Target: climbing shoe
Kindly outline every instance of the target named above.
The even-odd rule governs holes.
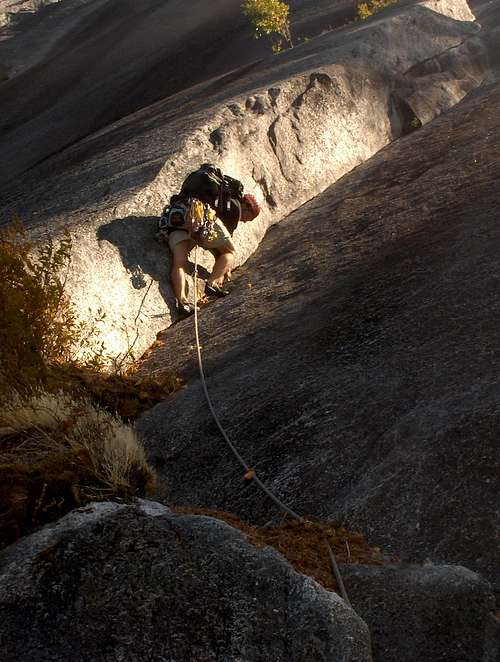
[[[230,291],[219,286],[214,284],[210,286],[207,282],[205,285],[205,295],[209,296],[222,297],[229,295]]]
[[[194,307],[193,305],[188,303],[184,303],[182,304],[178,303],[177,306],[177,311],[178,317],[182,319],[191,315],[194,313]]]

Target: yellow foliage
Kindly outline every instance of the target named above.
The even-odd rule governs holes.
[[[8,390],[14,386],[17,390],[45,381],[48,366],[76,362],[76,356],[87,353],[86,363],[99,367],[103,357],[92,345],[93,328],[79,320],[72,304],[64,291],[66,277],[70,266],[71,238],[67,231],[58,243],[49,238],[36,252],[22,225],[18,222],[0,231],[0,392]]]
[[[369,0],[369,2],[365,2],[357,5],[357,15],[360,20],[364,20],[368,18],[374,14],[391,5],[396,3],[399,0]]]
[[[289,19],[289,5],[279,0],[245,0],[242,5],[243,13],[247,16],[254,26],[254,34],[255,38],[260,38],[265,35],[277,35],[278,39],[273,44],[272,49],[276,53],[281,51],[283,40],[287,41],[291,48],[293,45],[291,35]]]

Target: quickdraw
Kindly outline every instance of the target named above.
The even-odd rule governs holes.
[[[215,227],[216,213],[208,204],[204,203],[197,199],[192,199],[188,214],[190,219],[191,229],[191,235],[197,238],[201,238],[209,241],[215,238],[217,234]]]

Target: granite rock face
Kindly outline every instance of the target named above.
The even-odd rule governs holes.
[[[471,0],[470,5],[476,17],[478,23],[481,27],[482,41],[487,50],[488,60],[488,67],[489,73],[487,78],[491,81],[500,79],[500,5],[490,0]]]
[[[253,548],[240,533],[216,519],[175,514],[159,504],[144,502],[136,507],[108,503],[96,504],[74,512],[0,553],[0,646],[2,662],[68,662],[104,662],[160,660],[175,662],[208,661],[247,662],[309,662],[313,660],[329,662],[369,662],[371,658],[369,634],[366,625],[336,594],[326,591],[307,577],[297,574],[274,550]]]
[[[360,528],[369,538],[405,558],[457,563],[478,572],[493,582],[498,582],[498,440],[500,427],[497,320],[499,316],[498,207],[500,172],[500,86],[491,85],[418,131],[389,146],[269,232],[257,255],[241,269],[232,295],[201,310],[200,328],[208,387],[223,424],[246,460],[284,501],[300,513],[327,519],[344,518],[351,528]],[[255,489],[240,487],[238,466],[211,419],[197,374],[192,319],[165,332],[163,346],[143,365],[144,374],[156,374],[165,364],[183,373],[189,384],[176,397],[146,414],[138,425],[157,468],[168,477],[170,501],[225,509],[264,522],[275,515],[274,506]]]
[[[108,352],[115,356],[130,349],[130,339],[137,338],[134,349],[140,353],[171,320],[173,300],[168,280],[168,251],[154,240],[157,215],[187,173],[203,162],[213,161],[244,182],[246,189],[261,198],[264,210],[258,220],[238,230],[235,237],[240,265],[254,252],[267,229],[391,141],[448,109],[488,75],[488,63],[480,29],[464,0],[437,0],[430,5],[406,1],[377,18],[326,33],[278,56],[267,57],[231,72],[172,94],[167,85],[160,96],[150,97],[146,87],[139,101],[148,106],[124,116],[137,106],[123,107],[116,122],[105,127],[101,121],[114,119],[105,109],[120,107],[114,96],[132,104],[132,95],[122,93],[136,78],[147,79],[143,66],[150,59],[137,56],[156,17],[172,10],[173,4],[149,0],[140,17],[128,3],[123,26],[116,26],[112,2],[97,15],[98,5],[82,3],[83,25],[73,27],[71,34],[93,35],[107,49],[112,44],[108,60],[94,55],[93,66],[80,78],[81,59],[94,41],[83,40],[81,49],[72,49],[70,61],[57,56],[69,35],[57,42],[51,56],[0,86],[0,99],[4,112],[0,144],[3,204],[0,211],[3,222],[20,215],[38,242],[68,226],[74,238],[74,268],[66,286],[82,316],[92,318],[100,307],[108,312],[99,332]],[[131,24],[133,49],[123,63],[120,49],[106,31],[108,25],[112,35]],[[41,92],[47,78],[64,90],[64,95]],[[209,270],[212,256],[204,255],[202,265]],[[78,76],[78,85],[68,83],[67,75]],[[231,19],[223,13],[219,24]],[[100,28],[93,33],[87,22]],[[222,13],[227,4],[217,3]]]

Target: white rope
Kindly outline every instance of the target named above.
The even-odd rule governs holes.
[[[199,370],[203,390],[212,416],[221,434],[229,447],[243,468],[245,469],[246,477],[256,483],[261,490],[274,502],[276,506],[288,514],[294,519],[299,522],[304,523],[306,520],[283,503],[258,477],[254,469],[248,465],[231,440],[223,427],[212,403],[206,383],[201,353],[201,347],[199,339],[198,310],[198,246],[195,244],[194,288],[194,318],[195,336]],[[325,534],[323,534],[328,548],[330,560],[339,589],[345,602],[351,606],[338,566],[334,553]]]

